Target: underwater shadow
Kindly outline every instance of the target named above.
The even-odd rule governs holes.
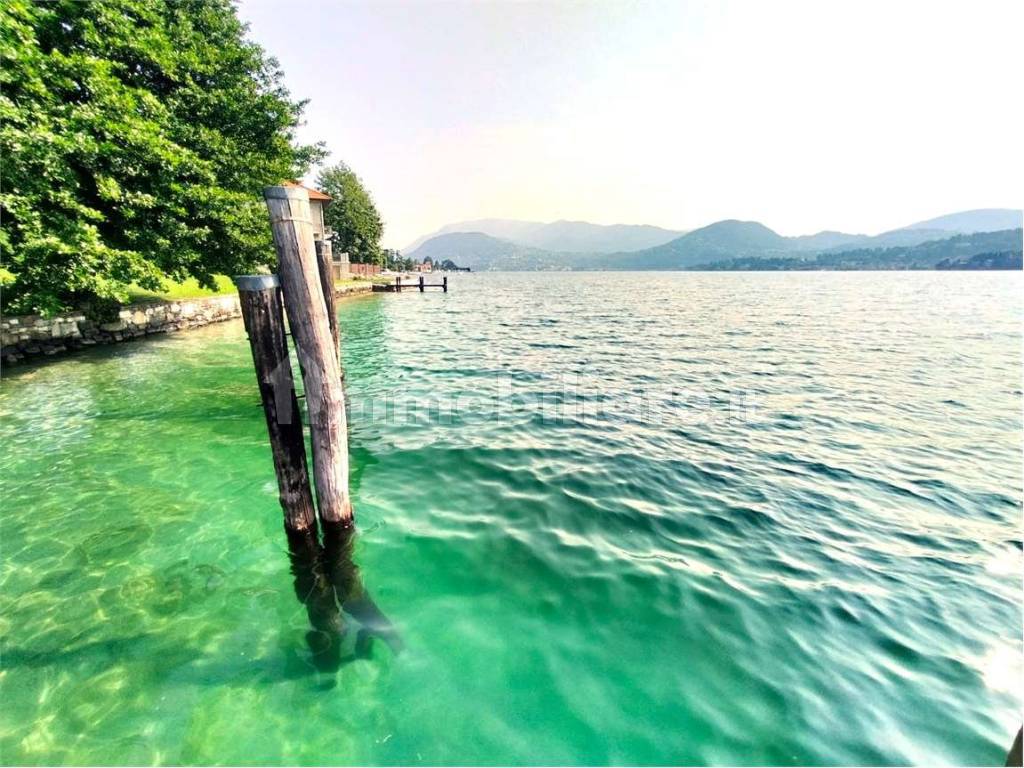
[[[4,645],[2,652],[2,668],[6,670],[21,667],[40,669],[61,665],[72,665],[84,663],[113,662],[124,658],[132,647],[154,643],[159,637],[154,633],[139,633],[134,635],[82,643],[68,647],[46,648],[17,647]]]
[[[323,672],[336,672],[343,663],[370,657],[374,639],[380,639],[397,655],[404,646],[394,625],[375,603],[363,583],[359,568],[352,559],[356,533],[351,523],[323,523],[323,541],[318,540],[315,529],[301,531],[287,530],[290,563],[296,597],[305,606],[311,627],[306,636],[316,669]],[[358,623],[353,653],[343,657],[342,648],[350,629],[346,616]]]
[[[394,625],[374,602],[353,559],[356,531],[352,524],[324,524],[321,542],[315,527],[303,532],[286,530],[289,547],[288,554],[296,598],[305,607],[311,628],[305,635],[313,662],[288,649],[283,657],[266,658],[256,663],[207,654],[203,648],[159,632],[145,632],[85,642],[23,647],[0,643],[0,669],[26,668],[37,669],[85,666],[100,668],[130,661],[157,665],[163,669],[173,668],[175,682],[213,686],[228,686],[296,680],[312,674],[335,673],[347,664],[370,658],[375,640],[383,641],[394,655],[400,653],[404,645]],[[335,682],[321,677],[322,688],[332,688]],[[354,642],[345,642],[354,629]]]

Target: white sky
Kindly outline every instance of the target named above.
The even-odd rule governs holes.
[[[786,235],[832,229],[871,234],[944,213],[979,207],[1023,207],[1024,153],[1021,146],[1024,2],[864,2],[565,2],[341,2],[337,0],[240,0],[239,13],[251,26],[250,35],[280,60],[293,96],[310,99],[301,139],[327,141],[333,160],[344,160],[364,178],[386,222],[385,245],[396,248],[451,221],[486,217],[652,224],[689,230],[724,218],[755,219]]]

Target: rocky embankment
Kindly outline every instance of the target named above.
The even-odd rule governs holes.
[[[13,364],[29,358],[51,356],[86,347],[122,342],[153,335],[187,330],[241,317],[237,294],[187,300],[143,302],[122,308],[115,319],[105,322],[93,320],[80,312],[44,317],[35,315],[5,316],[0,321],[0,358],[6,364]],[[340,286],[336,295],[341,296],[371,291],[371,283]]]

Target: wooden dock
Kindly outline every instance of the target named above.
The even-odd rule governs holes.
[[[422,292],[429,288],[438,288],[447,294],[448,288],[448,280],[447,276],[443,276],[441,283],[426,283],[423,275],[419,275],[418,282],[403,282],[401,276],[396,276],[394,283],[386,283],[388,284],[377,283],[373,285],[373,292],[401,292],[404,290],[418,290]]]

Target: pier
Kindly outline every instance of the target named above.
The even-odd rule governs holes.
[[[421,293],[430,288],[436,288],[441,289],[446,294],[448,290],[448,280],[447,276],[443,276],[441,283],[427,283],[424,276],[420,275],[417,282],[404,282],[401,275],[395,277],[395,283],[377,284],[373,284],[373,291],[378,292],[401,292],[405,289],[414,290],[418,289]]]

